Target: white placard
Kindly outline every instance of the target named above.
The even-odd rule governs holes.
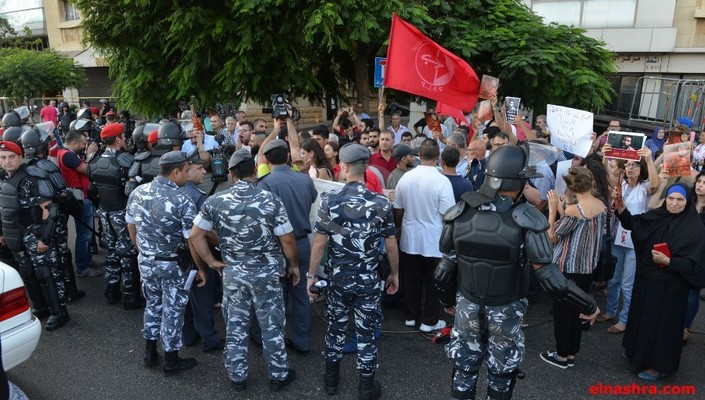
[[[566,107],[548,104],[547,109],[547,121],[548,129],[551,135],[551,144],[556,147],[563,150],[577,155],[585,158],[588,154],[592,145],[591,137],[593,130],[593,114],[587,111],[579,110]]]
[[[563,196],[567,190],[567,186],[563,178],[564,175],[567,175],[568,171],[572,165],[572,160],[565,160],[557,163],[555,183],[555,192],[558,197]]]

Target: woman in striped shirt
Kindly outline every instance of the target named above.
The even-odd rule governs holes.
[[[594,182],[592,173],[586,167],[571,167],[563,178],[570,193],[566,198],[574,198],[574,203],[567,206],[563,215],[556,221],[560,201],[553,190],[548,193],[549,213],[549,236],[554,245],[553,263],[557,264],[567,279],[571,280],[587,293],[593,277],[592,273],[597,263],[607,212],[606,204],[593,194]],[[554,334],[556,342],[556,351],[543,352],[540,356],[544,361],[564,369],[574,365],[576,355],[580,348],[581,336],[581,320],[578,311],[563,302],[554,301],[553,307],[554,323]]]

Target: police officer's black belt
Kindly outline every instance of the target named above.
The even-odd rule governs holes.
[[[157,261],[178,261],[178,256],[168,257],[155,256],[154,259]]]

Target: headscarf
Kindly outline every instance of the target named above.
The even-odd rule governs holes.
[[[653,132],[649,139],[645,141],[644,145],[650,149],[652,153],[652,157],[655,161],[658,152],[662,150],[664,145],[666,141],[666,136],[665,131],[663,139],[658,139],[658,132],[664,128],[656,127]]]
[[[641,272],[654,277],[667,277],[668,273],[654,264],[651,253],[654,244],[667,242],[672,257],[689,259],[696,266],[696,270],[682,273],[683,277],[690,282],[697,285],[701,285],[705,269],[705,227],[701,221],[696,209],[694,196],[687,186],[681,183],[675,183],[669,187],[668,192],[675,186],[679,186],[677,192],[686,194],[686,206],[680,214],[671,214],[667,209],[666,200],[660,207],[636,216],[632,216],[632,237],[637,255],[642,262],[643,268]]]

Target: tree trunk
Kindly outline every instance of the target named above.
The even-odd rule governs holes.
[[[357,47],[356,57],[354,62],[355,72],[355,88],[357,99],[357,101],[363,104],[365,112],[370,115],[373,114],[369,108],[369,89],[370,85],[367,61],[368,63],[368,57],[367,46],[361,45]]]

